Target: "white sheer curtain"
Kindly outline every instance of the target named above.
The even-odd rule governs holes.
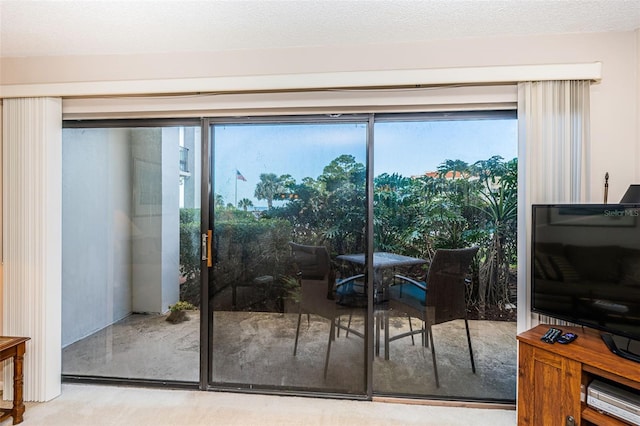
[[[522,82],[518,84],[519,166],[519,206],[518,257],[525,266],[519,268],[518,311],[518,332],[526,330],[536,323],[538,318],[531,315],[529,304],[530,284],[529,279],[530,263],[531,205],[537,203],[567,203],[588,202],[589,190],[588,186],[590,133],[590,81],[552,81]]]

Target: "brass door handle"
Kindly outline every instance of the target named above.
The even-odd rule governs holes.
[[[201,234],[201,260],[207,260],[207,267],[212,267],[213,263],[211,253],[211,248],[212,230],[208,230],[206,234]]]

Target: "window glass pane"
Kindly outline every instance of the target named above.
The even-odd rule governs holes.
[[[420,265],[397,264],[377,269],[387,294],[376,310],[386,321],[383,333],[389,350],[374,358],[374,392],[381,393],[466,399],[515,400],[516,366],[516,307],[517,123],[516,119],[457,118],[455,113],[445,120],[390,119],[375,124],[374,181],[374,252],[401,255],[420,260]],[[445,252],[440,249],[456,249],[478,247],[478,251],[472,261],[464,263],[464,251]],[[467,313],[473,359],[470,354],[465,325],[465,309]]]
[[[365,393],[365,305],[364,281],[361,277],[342,284],[356,272],[342,268],[335,256],[346,253],[364,253],[366,123],[310,124],[221,124],[212,126],[214,230],[215,259],[210,287],[213,309],[212,382],[219,385],[238,384],[243,387],[268,387],[359,394]]]
[[[199,275],[200,190],[199,175],[200,127],[150,127],[146,128],[68,128],[63,130],[62,319],[63,375],[197,382],[199,376]],[[189,321],[169,321],[170,308],[180,302],[194,305],[184,314]]]

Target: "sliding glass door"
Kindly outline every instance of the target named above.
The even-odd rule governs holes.
[[[309,391],[364,395],[366,391],[366,298],[364,276],[351,280],[342,294],[336,294],[331,286],[357,274],[335,259],[341,254],[364,253],[366,237],[364,232],[366,212],[365,188],[367,121],[360,117],[314,118],[302,120],[274,120],[213,123],[210,128],[212,155],[212,189],[211,196],[212,258],[208,284],[211,315],[211,366],[210,382],[215,386],[235,386],[246,389],[269,388],[287,391]]]
[[[516,288],[517,126],[515,112],[481,112],[473,113],[386,114],[154,121],[69,122],[63,132],[63,373],[65,377],[178,385],[211,389],[234,389],[371,398],[375,395],[510,402],[515,399],[516,367]],[[461,248],[474,251],[465,264],[456,257]],[[448,283],[444,293],[438,289],[442,282]]]

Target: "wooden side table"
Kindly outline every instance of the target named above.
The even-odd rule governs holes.
[[[25,342],[31,339],[27,337],[14,337],[0,336],[0,362],[13,357],[13,378],[14,382],[13,397],[13,407],[10,409],[0,409],[0,423],[10,417],[13,417],[13,425],[23,422],[23,415],[25,411],[25,406],[23,400],[23,362],[25,350]]]

